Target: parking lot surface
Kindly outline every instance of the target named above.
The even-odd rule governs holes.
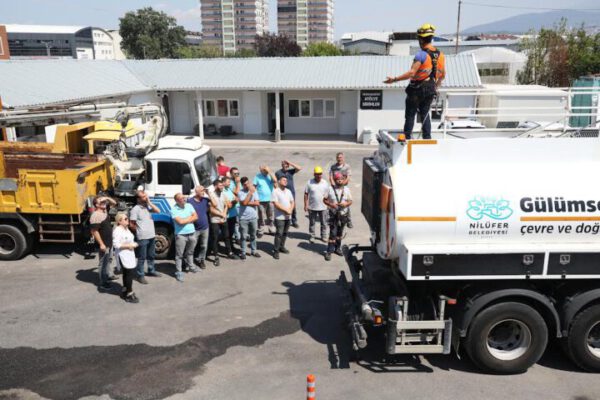
[[[174,280],[174,261],[158,262],[161,278],[148,278],[149,285],[133,284],[141,303],[128,305],[119,298],[120,284],[110,293],[97,292],[96,260],[85,256],[74,247],[53,245],[39,246],[35,254],[14,262],[0,262],[0,399],[75,399],[84,398],[125,399],[288,399],[305,397],[307,374],[315,374],[317,399],[563,399],[582,400],[600,399],[600,380],[597,375],[581,372],[562,355],[558,345],[553,345],[538,364],[522,375],[507,376],[483,375],[467,359],[450,356],[403,356],[385,360],[375,352],[358,361],[350,360],[349,339],[343,327],[341,290],[335,280],[346,267],[341,257],[335,256],[330,262],[323,261],[324,242],[308,243],[307,222],[298,196],[300,229],[291,229],[287,246],[292,252],[275,261],[270,255],[273,236],[266,235],[258,240],[262,258],[243,261],[222,260],[221,266],[186,275],[184,284]],[[253,177],[263,162],[278,170],[280,160],[289,159],[305,168],[295,179],[299,193],[316,165],[330,166],[337,150],[344,150],[353,172],[351,184],[354,228],[347,233],[344,243],[368,243],[368,228],[360,212],[361,162],[374,148],[328,144],[305,146],[268,144],[246,147],[221,143],[214,147],[215,155],[224,155],[227,165],[240,167],[242,175]]]

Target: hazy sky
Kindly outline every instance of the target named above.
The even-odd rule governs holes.
[[[119,19],[125,12],[147,6],[152,6],[176,17],[179,23],[188,29],[197,31],[201,29],[199,5],[199,0],[157,0],[153,1],[141,0],[0,0],[0,23],[75,25],[96,26],[106,28],[118,28]],[[343,33],[367,30],[382,31],[386,30],[411,31],[426,21],[437,26],[439,33],[451,33],[456,31],[457,0],[431,0],[410,2],[406,0],[335,0],[335,35],[338,39]],[[463,4],[461,16],[461,29],[501,19],[519,14],[544,11],[515,8],[493,8],[483,7],[472,4]],[[600,8],[600,0],[505,0],[501,2],[494,0],[474,0],[466,2],[493,5],[501,4],[506,7]],[[270,11],[270,25],[272,31],[276,31],[276,0],[269,0],[271,4]]]

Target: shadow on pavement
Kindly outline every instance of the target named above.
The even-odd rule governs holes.
[[[31,256],[40,259],[62,258],[69,259],[71,258],[73,254],[80,254],[85,260],[95,258],[97,254],[97,250],[93,245],[85,244],[68,244],[46,243],[36,243],[32,247]]]
[[[92,268],[87,270],[81,269],[76,271],[76,279],[82,282],[89,283],[93,285],[97,288],[98,292],[101,293],[113,295],[120,296],[122,292],[122,285],[116,281],[111,281],[111,290],[103,290],[99,289],[98,285],[99,281],[99,276],[96,268]]]
[[[328,353],[328,360],[332,369],[344,369],[349,368],[351,352],[351,342],[343,323],[342,301],[340,288],[336,281],[307,281],[297,285],[286,281],[281,284],[286,288],[286,292],[273,292],[273,294],[289,296],[290,310],[290,316],[300,322],[300,328],[314,340],[326,346]]]

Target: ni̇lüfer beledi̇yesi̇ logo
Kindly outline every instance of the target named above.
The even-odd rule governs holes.
[[[477,196],[468,202],[469,207],[466,212],[469,217],[473,220],[478,221],[485,217],[495,220],[506,220],[513,214],[513,210],[510,208],[510,204],[508,200],[491,197],[481,197]]]

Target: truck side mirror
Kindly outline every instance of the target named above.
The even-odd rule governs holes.
[[[193,184],[191,176],[189,173],[187,173],[182,175],[182,194],[185,195],[189,195],[191,192]]]

